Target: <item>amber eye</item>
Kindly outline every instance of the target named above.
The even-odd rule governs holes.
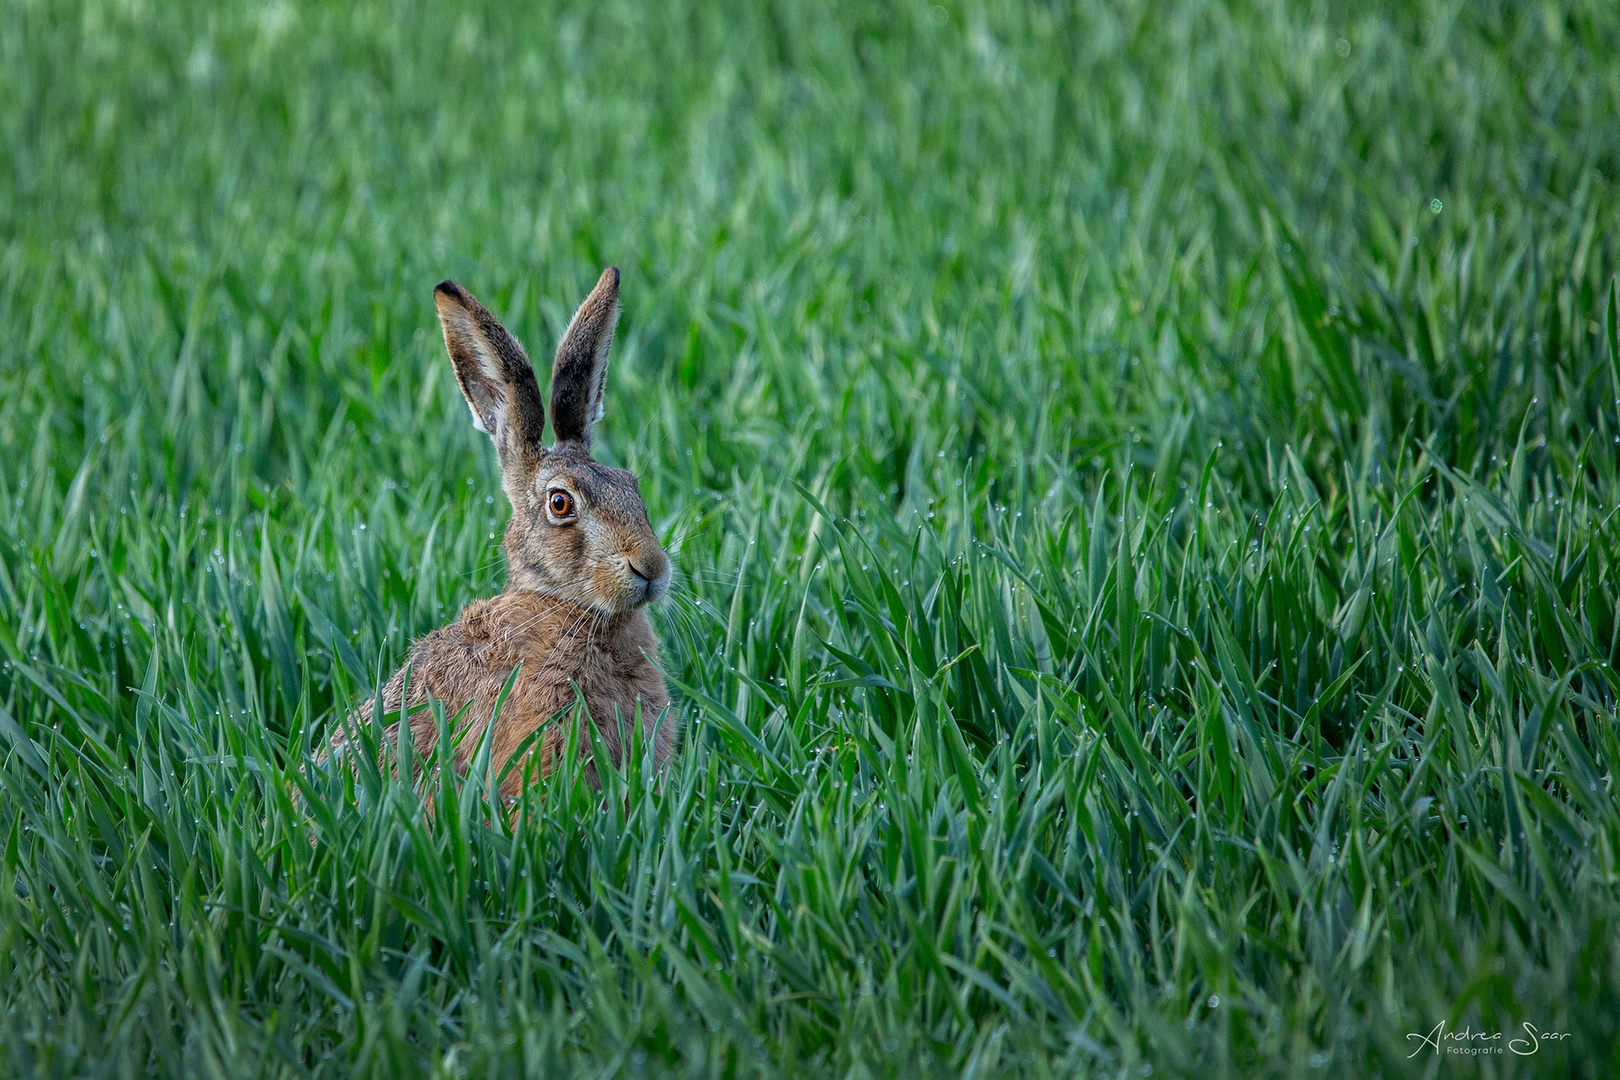
[[[567,491],[557,490],[551,492],[549,496],[549,508],[552,515],[559,518],[566,518],[574,513],[574,499]]]

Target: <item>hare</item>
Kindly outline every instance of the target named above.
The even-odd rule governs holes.
[[[380,692],[385,714],[437,698],[452,717],[465,706],[455,764],[464,770],[483,739],[499,696],[515,668],[521,669],[490,734],[492,775],[499,775],[521,744],[543,726],[545,731],[529,745],[543,776],[549,773],[568,741],[565,724],[551,722],[583,697],[601,744],[616,767],[628,748],[630,727],[639,720],[659,770],[676,754],[677,733],[646,607],[668,592],[671,564],[654,534],[633,473],[598,463],[591,457],[592,425],[602,417],[607,361],[619,313],[617,268],[609,267],[572,318],[556,351],[551,383],[553,446],[542,445],[545,415],[533,368],[522,348],[491,313],[453,280],[437,285],[435,299],[447,349],[477,429],[491,435],[512,509],[504,538],[509,580],[501,595],[470,602],[456,622],[423,636]],[[417,752],[429,754],[439,735],[431,711],[421,710],[408,720]],[[503,781],[501,795],[514,798],[530,770],[527,759]],[[590,782],[598,783],[587,734],[581,731],[577,744]],[[369,701],[360,716],[373,715]]]

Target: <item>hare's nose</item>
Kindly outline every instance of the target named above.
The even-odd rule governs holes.
[[[664,576],[668,569],[668,558],[662,551],[655,548],[627,554],[627,561],[631,569],[637,576],[650,583],[655,582]]]

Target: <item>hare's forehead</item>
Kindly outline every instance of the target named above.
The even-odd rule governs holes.
[[[543,494],[552,488],[561,487],[567,488],[589,505],[596,507],[639,506],[640,501],[638,484],[633,473],[594,462],[588,461],[579,463],[565,463],[553,469],[542,469],[536,476],[535,485],[537,494]]]

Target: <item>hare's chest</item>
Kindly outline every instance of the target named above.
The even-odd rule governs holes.
[[[661,675],[645,657],[603,647],[578,658],[567,682],[566,698],[571,701],[582,697],[592,717],[600,725],[613,722],[617,714],[622,714],[628,723],[637,711],[660,710],[667,701]]]
[[[649,658],[639,650],[628,650],[602,645],[535,641],[502,657],[491,671],[492,679],[504,684],[514,670],[520,671],[512,693],[523,700],[513,702],[551,715],[583,698],[593,717],[612,717],[614,704],[624,709],[639,700],[656,702],[662,708],[663,678]]]

